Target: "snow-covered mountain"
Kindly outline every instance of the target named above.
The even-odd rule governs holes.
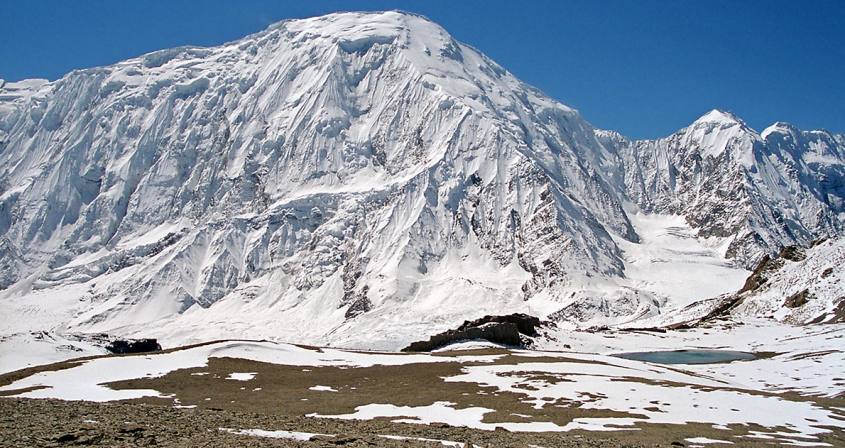
[[[669,138],[639,143],[592,127],[574,110],[547,97],[423,17],[398,12],[338,14],[283,22],[243,39],[213,48],[184,47],[156,52],[105,67],[76,71],[55,82],[31,80],[0,86],[0,306],[7,316],[26,316],[0,324],[3,335],[38,330],[156,336],[181,342],[226,337],[278,338],[293,341],[394,348],[480,315],[519,312],[570,319],[577,313],[624,320],[657,313],[669,297],[651,278],[638,282],[629,276],[633,253],[646,244],[628,216],[641,211],[684,216],[684,238],[702,238],[688,254],[723,274],[731,257],[746,265],[781,246],[843,233],[843,137],[776,125],[759,135],[728,113],[712,112]]]
[[[801,131],[787,124],[776,123],[759,134],[734,115],[713,109],[691,125],[664,139],[631,142],[613,133],[597,132],[601,139],[618,148],[625,167],[625,185],[628,197],[646,211],[683,215],[701,237],[729,238],[724,254],[751,269],[765,254],[775,254],[782,246],[795,245],[805,246],[821,236],[842,235],[845,223],[845,137],[824,131]]]

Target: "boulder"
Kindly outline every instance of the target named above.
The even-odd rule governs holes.
[[[524,341],[522,335],[529,336],[537,336],[536,328],[541,325],[541,321],[535,317],[524,314],[512,314],[501,316],[486,316],[473,321],[466,321],[456,329],[431,336],[428,340],[415,342],[401,350],[407,352],[416,352],[431,351],[457,341],[481,339],[500,344],[518,347],[524,347]]]
[[[521,313],[515,313],[509,315],[485,316],[479,319],[472,321],[466,321],[456,330],[462,330],[474,327],[478,327],[488,323],[511,323],[517,326],[519,332],[528,336],[537,336],[536,328],[542,325],[539,318]]]
[[[162,349],[156,339],[139,339],[135,340],[115,340],[109,343],[106,347],[106,349],[115,354],[140,353],[160,351]]]

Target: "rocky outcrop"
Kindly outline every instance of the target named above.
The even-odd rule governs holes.
[[[106,349],[113,353],[118,354],[141,353],[160,351],[162,349],[156,339],[138,339],[136,340],[116,340],[109,343],[106,347]]]
[[[537,330],[542,324],[539,318],[521,313],[515,313],[509,315],[487,316],[471,321],[465,321],[457,330],[459,331],[482,326],[491,323],[511,323],[517,326],[519,333],[529,336],[537,336]]]
[[[812,298],[812,294],[810,294],[808,289],[804,289],[788,297],[784,302],[783,306],[789,308],[797,308],[802,306],[808,303],[809,299]]]
[[[776,257],[764,256],[738,292],[715,299],[711,309],[700,319],[699,323],[730,316],[752,316],[762,318],[770,318],[793,324],[809,324],[837,322],[845,315],[842,294],[842,283],[845,277],[842,267],[845,262],[845,238],[821,240],[806,248],[787,246],[781,249]]]
[[[738,292],[738,295],[749,291],[753,291],[759,288],[768,281],[767,272],[771,272],[777,270],[782,264],[782,262],[765,254],[762,259],[758,263],[751,275],[746,280],[742,288]]]
[[[781,249],[777,257],[787,260],[791,261],[798,262],[802,261],[806,259],[806,255],[805,251],[801,248],[797,246],[786,246]]]
[[[541,322],[538,318],[524,314],[512,314],[501,316],[488,316],[472,321],[466,321],[455,330],[451,330],[432,336],[426,341],[414,342],[402,350],[406,352],[416,352],[431,351],[457,341],[468,340],[476,340],[480,339],[509,346],[524,347],[525,343],[523,336],[536,336]]]
[[[795,262],[799,262],[806,259],[806,253],[801,247],[795,246],[784,246],[775,258],[765,254],[762,259],[758,262],[753,272],[746,280],[743,286],[737,293],[740,294],[758,289],[768,281],[768,275],[776,271],[783,266],[785,260]]]

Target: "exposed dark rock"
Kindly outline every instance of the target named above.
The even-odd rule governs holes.
[[[617,331],[624,332],[646,332],[663,333],[667,333],[667,328],[657,327],[629,327],[625,328],[621,328]]]
[[[366,285],[365,288],[350,305],[347,309],[345,313],[345,318],[349,319],[357,316],[364,313],[368,312],[372,307],[372,302],[368,298],[366,294]]]
[[[503,344],[511,346],[521,346],[523,345],[519,335],[518,327],[512,323],[490,323],[479,327],[473,327],[463,330],[452,330],[432,336],[428,341],[421,341],[415,342],[401,350],[407,352],[417,352],[430,351],[457,341],[476,339],[483,339],[491,342]]]
[[[788,308],[796,308],[805,305],[809,300],[812,296],[807,288],[803,290],[788,297],[785,301],[783,305]]]
[[[738,295],[748,291],[756,290],[768,281],[766,274],[779,268],[784,263],[779,259],[773,259],[766,254],[760,261],[752,273],[746,280],[742,288],[738,291]]]
[[[777,257],[796,262],[806,260],[806,255],[803,249],[796,246],[784,246],[781,250]]]
[[[135,340],[116,340],[109,343],[105,348],[114,354],[141,353],[159,351],[162,349],[156,339],[139,339]]]
[[[667,330],[685,330],[695,328],[696,324],[689,322],[680,322],[672,324],[663,327]]]
[[[728,296],[721,300],[717,306],[706,315],[700,319],[698,323],[704,323],[727,315],[731,310],[742,302],[743,298],[740,294]],[[754,275],[753,273],[746,282],[746,286]]]
[[[827,267],[821,274],[821,278],[825,278],[832,274],[833,272],[833,268],[831,267]]]
[[[455,330],[451,330],[432,336],[426,341],[416,341],[401,351],[412,352],[430,351],[460,340],[483,339],[495,343],[519,347],[525,347],[522,335],[529,336],[537,336],[536,328],[541,325],[541,321],[535,317],[524,314],[512,314],[501,316],[488,316],[472,321],[466,321]]]
[[[810,247],[815,247],[827,241],[830,238],[824,237],[812,241]]]
[[[372,309],[372,303],[368,297],[369,285],[364,285],[358,288],[358,282],[363,275],[362,268],[369,260],[368,258],[350,254],[346,263],[343,268],[342,281],[343,279],[343,297],[338,308],[348,306],[345,314],[345,318],[350,319],[367,312]]]
[[[832,311],[824,314],[820,315],[807,324],[824,324],[845,323],[845,296],[836,299],[836,305]]]
[[[518,328],[519,332],[528,336],[537,336],[536,328],[542,325],[539,318],[521,313],[516,313],[508,315],[487,316],[471,321],[466,321],[456,329],[459,331],[474,327],[478,327],[488,323],[514,323]]]
[[[840,297],[836,306],[831,314],[833,315],[824,323],[845,323],[845,297]]]
[[[75,441],[78,437],[74,434],[65,434],[55,438],[56,442],[61,443],[69,443]]]

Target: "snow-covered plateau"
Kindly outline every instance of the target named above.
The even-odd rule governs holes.
[[[0,371],[103,352],[101,341],[109,337],[153,337],[167,347],[224,339],[258,339],[329,346],[393,350],[480,316],[521,312],[556,322],[559,333],[539,344],[611,353],[622,348],[591,349],[598,334],[575,329],[645,327],[703,318],[734,294],[743,296],[721,316],[742,323],[759,338],[800,331],[788,325],[813,323],[837,332],[842,329],[845,209],[845,136],[821,130],[804,131],[780,122],[758,133],[731,113],[714,110],[665,139],[637,141],[591,126],[578,112],[544,95],[424,17],[400,12],[338,14],[280,22],[259,33],[214,48],[182,47],[158,51],[108,66],[75,71],[55,80],[0,81],[0,354]],[[739,293],[762,260],[774,260],[787,245],[806,248],[805,260],[777,260],[761,287]],[[648,336],[673,348],[695,347],[707,339],[707,329]],[[841,366],[840,347],[823,358]],[[614,344],[627,338],[606,336]]]

